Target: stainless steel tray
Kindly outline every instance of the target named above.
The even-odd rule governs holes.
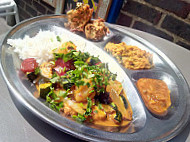
[[[114,28],[114,25],[107,24],[112,32],[101,41],[97,42],[93,42],[85,39],[83,36],[74,34],[63,28],[66,20],[64,16],[41,16],[43,17],[38,17],[25,21],[14,27],[12,29],[5,37],[1,46],[1,70],[8,87],[11,91],[19,100],[22,104],[37,116],[48,123],[65,132],[79,138],[91,141],[167,141],[175,136],[185,127],[188,122],[190,113],[189,109],[190,107],[190,92],[187,84],[183,76],[174,64],[160,51],[157,48],[141,38],[121,28]],[[84,124],[80,124],[65,117],[60,116],[60,115],[44,105],[42,100],[36,99],[33,95],[35,88],[30,82],[22,79],[24,75],[20,71],[20,60],[17,55],[10,49],[6,39],[15,38],[22,38],[26,35],[35,36],[40,30],[48,30],[56,32],[57,34],[64,32],[74,40],[78,40],[85,41],[86,45],[85,51],[86,51],[93,55],[99,55],[103,61],[108,62],[110,70],[113,72],[117,72],[118,78],[122,82],[128,98],[133,110],[133,120],[128,130],[124,133],[119,133],[117,129],[115,132],[109,132],[97,129],[95,129]],[[169,110],[168,114],[164,117],[157,117],[150,113],[146,108],[136,88],[136,81],[143,77],[161,79],[165,81],[171,92],[171,97],[172,105]],[[153,60],[155,67],[148,70],[128,70],[119,65],[115,59],[103,50],[104,47],[108,41],[119,42],[123,41],[129,45],[135,45],[149,52],[153,53]],[[105,130],[108,128],[102,128]]]

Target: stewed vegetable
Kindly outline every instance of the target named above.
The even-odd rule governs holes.
[[[108,70],[108,65],[100,61],[98,57],[91,56],[87,53],[84,53],[80,51],[76,51],[76,46],[71,42],[65,42],[62,46],[58,48],[53,51],[54,57],[51,61],[45,62],[40,65],[36,66],[33,70],[23,71],[27,74],[34,73],[38,76],[35,83],[40,97],[45,99],[48,105],[54,110],[65,116],[69,116],[79,122],[85,122],[90,123],[101,126],[113,126],[111,127],[127,126],[132,120],[133,112],[124,92],[122,85],[119,81],[115,80],[117,75],[112,73]],[[31,64],[26,65],[30,66]]]

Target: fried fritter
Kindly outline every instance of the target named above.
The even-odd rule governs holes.
[[[95,40],[99,40],[103,39],[104,36],[108,34],[106,33],[109,33],[109,31],[108,27],[105,26],[104,21],[104,20],[100,18],[98,19],[97,19],[93,21],[92,22],[87,24],[85,27],[85,34],[87,39]]]
[[[65,23],[65,27],[69,28],[72,31],[79,31],[83,32],[84,30],[85,25],[89,22],[92,16],[93,11],[94,10],[89,8],[91,7],[87,4],[77,3],[77,4],[76,8],[71,10],[67,12],[67,17],[68,21],[69,22]]]

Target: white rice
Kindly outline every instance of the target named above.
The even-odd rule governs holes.
[[[11,45],[13,47],[14,52],[18,53],[20,59],[25,60],[23,59],[31,58],[35,58],[38,63],[40,64],[49,60],[53,58],[52,50],[61,46],[64,42],[68,41],[72,41],[67,34],[57,35],[53,32],[49,31],[39,31],[39,32],[36,36],[32,37],[30,37],[27,35],[22,39],[8,39],[7,43]],[[73,43],[80,46],[82,45],[85,46],[85,43],[81,44],[80,42],[79,44],[79,39],[77,42],[77,39],[75,43],[75,40]],[[61,42],[57,41],[57,37],[58,35],[61,39]]]

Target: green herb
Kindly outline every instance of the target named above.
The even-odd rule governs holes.
[[[61,42],[61,38],[58,36],[56,36],[57,40],[57,41]]]
[[[117,111],[117,106],[112,102],[110,105],[113,109]]]
[[[49,63],[53,65],[55,65],[55,61],[50,61]]]
[[[113,78],[114,74],[110,73],[107,68],[105,68],[97,66],[90,66],[83,61],[75,61],[74,63],[76,68],[77,69],[73,70],[67,72],[68,78],[70,78],[71,82],[75,84],[77,86],[84,85],[88,85],[86,86],[90,87],[90,84],[86,83],[83,82],[83,78],[86,78],[91,80],[93,85],[92,85],[98,93],[105,92],[105,89],[101,86],[106,85],[104,86],[108,85],[108,81]]]
[[[34,74],[37,75],[40,73],[40,68],[38,66],[36,69],[35,67],[35,71]]]
[[[89,88],[90,87],[90,83],[88,81],[86,84],[88,87]],[[94,90],[92,90],[88,93],[90,93],[94,92]]]
[[[92,100],[89,98],[87,98],[87,106],[85,114],[87,116],[91,116],[92,110],[91,106],[92,108]]]
[[[67,71],[66,70],[66,67],[64,67],[62,71],[63,72]]]
[[[95,109],[94,113],[98,113],[97,109],[96,111]]]
[[[53,73],[52,78],[59,76],[55,73]]]
[[[103,109],[102,104],[99,103],[98,106],[99,109]]]
[[[77,61],[85,61],[90,57],[89,53],[83,53],[80,51],[78,52],[74,52],[74,54],[73,59]]]
[[[77,121],[77,122],[81,123],[85,121],[86,120],[85,116],[78,113],[77,117],[76,115],[74,115],[71,117]]]
[[[91,90],[90,92],[89,90],[89,93],[93,93],[94,91],[95,90]]]
[[[64,91],[60,90],[58,94],[59,97],[63,97],[63,98],[67,97],[68,93],[70,90],[69,88],[67,91]]]
[[[79,104],[81,105],[79,106],[84,107],[84,104],[82,103]]]
[[[95,65],[100,62],[101,62],[99,58],[97,57],[92,56],[87,59],[87,63],[90,65]]]
[[[46,97],[46,101],[49,105],[52,110],[59,112],[61,110],[59,109],[63,107],[63,102],[58,102],[56,101],[60,99],[54,92],[54,88],[52,87],[50,88],[51,90]]]
[[[64,84],[63,86],[64,90],[65,88],[66,90],[71,88],[74,84],[75,83],[66,83],[68,84]]]
[[[51,83],[55,83],[59,81],[60,78],[61,77],[57,76],[55,77],[51,79],[50,78]]]
[[[59,58],[63,58],[64,54],[62,53],[53,53],[55,60],[57,60]]]
[[[77,80],[79,81],[76,81],[75,85],[78,87],[81,85],[84,86],[85,84],[86,83],[82,80]]]
[[[72,59],[73,59],[73,52],[77,52],[74,50],[70,50],[72,51],[66,54],[63,54],[62,60],[63,58],[64,62],[66,62]]]

